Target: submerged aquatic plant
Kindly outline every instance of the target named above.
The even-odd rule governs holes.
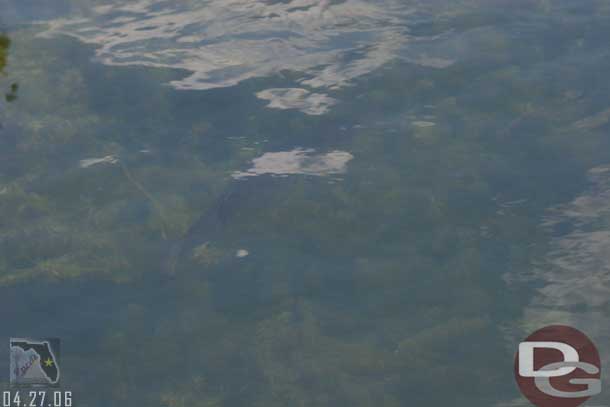
[[[4,74],[4,70],[7,64],[8,56],[8,51],[10,47],[11,43],[10,38],[4,34],[0,34],[0,75]],[[6,101],[9,102],[16,100],[17,96],[17,92],[19,87],[17,83],[10,84],[8,92],[4,96]]]
[[[11,43],[9,38],[5,35],[0,35],[0,72],[2,72],[5,67],[7,62],[7,58],[8,50],[10,46]]]

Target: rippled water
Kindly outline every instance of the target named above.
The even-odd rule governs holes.
[[[565,323],[583,330],[598,346],[605,367],[608,363],[609,257],[610,85],[606,79],[610,61],[610,8],[604,1],[528,0],[399,1],[389,0],[177,0],[173,1],[7,0],[0,2],[0,125],[0,336],[59,336],[62,340],[62,387],[73,391],[79,405],[226,406],[528,406],[513,383],[513,359],[518,341],[546,324]],[[610,396],[604,392],[590,402],[605,404]],[[0,366],[8,366],[8,353],[0,352]]]

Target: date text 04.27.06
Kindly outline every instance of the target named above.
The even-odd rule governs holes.
[[[72,393],[71,391],[29,390],[16,390],[14,391],[6,391],[2,392],[2,403],[1,407],[72,407]]]

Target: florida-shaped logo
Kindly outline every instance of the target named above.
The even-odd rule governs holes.
[[[38,339],[28,338],[10,338],[10,384],[16,385],[58,386],[60,378],[59,357],[59,339],[55,338]]]

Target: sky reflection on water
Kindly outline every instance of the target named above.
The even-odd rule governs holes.
[[[338,2],[311,0],[283,2],[209,0],[198,6],[170,4],[164,1],[142,0],[123,6],[100,6],[95,8],[92,17],[50,21],[50,28],[40,35],[47,37],[63,34],[73,36],[86,43],[96,45],[96,59],[107,65],[133,65],[181,69],[191,72],[188,76],[170,83],[177,89],[203,90],[235,85],[247,79],[278,74],[284,71],[296,71],[302,75],[295,83],[303,88],[262,90],[258,97],[270,100],[270,107],[299,109],[308,114],[322,114],[333,99],[324,93],[349,85],[352,80],[380,68],[389,61],[411,54],[407,59],[420,65],[442,68],[450,66],[453,60],[434,55],[435,37],[414,37],[409,34],[409,17],[416,9],[397,1],[370,2],[351,0]],[[413,53],[408,49],[413,41],[416,49]]]

